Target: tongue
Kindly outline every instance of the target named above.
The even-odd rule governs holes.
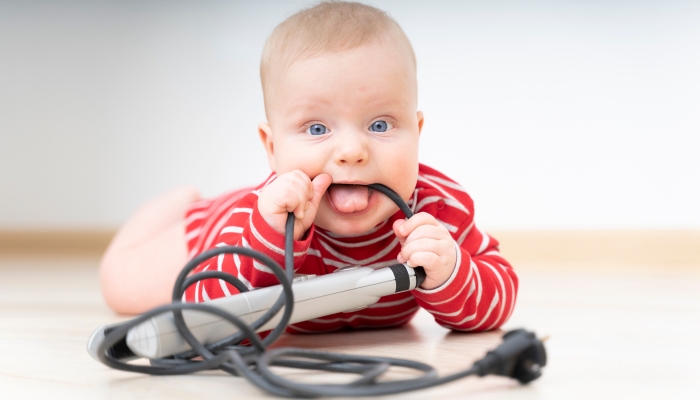
[[[368,187],[359,185],[341,185],[333,184],[329,187],[328,191],[331,201],[337,210],[343,213],[350,213],[363,210],[367,207],[369,194]]]

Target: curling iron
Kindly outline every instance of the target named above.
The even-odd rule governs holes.
[[[375,269],[368,267],[351,267],[338,270],[334,273],[322,276],[306,275],[296,278],[292,285],[294,301],[293,311],[289,323],[294,323],[342,312],[359,310],[377,302],[381,297],[414,289],[422,283],[426,275],[422,268],[415,269],[399,263],[385,268]],[[157,315],[130,329],[126,337],[126,348],[121,344],[120,358],[136,356],[151,358],[162,358],[185,352],[191,348],[180,333],[174,321],[172,313]],[[283,290],[280,284],[209,301],[207,305],[216,307],[238,317],[250,325],[270,309]],[[238,332],[237,328],[221,318],[192,310],[187,310],[182,312],[185,323],[198,341],[205,345],[215,343]],[[102,326],[93,333],[88,344],[88,351],[97,360],[97,352],[106,332],[113,330],[115,326]],[[280,322],[281,316],[277,315],[255,330],[258,332],[269,330]]]

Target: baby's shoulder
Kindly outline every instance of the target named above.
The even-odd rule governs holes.
[[[239,188],[226,192],[215,197],[203,199],[190,204],[187,211],[187,218],[192,214],[195,214],[202,219],[210,219],[215,216],[227,215],[231,214],[232,210],[241,209],[245,211],[253,207],[256,202],[261,189],[273,179],[276,175],[272,174],[265,181],[255,186],[248,186]]]
[[[472,219],[474,207],[473,200],[462,186],[454,180],[433,168],[427,166],[423,164],[419,164],[419,172],[413,202],[413,208],[414,212],[426,212],[445,222],[451,222],[460,224],[464,221]]]
[[[266,182],[259,185],[240,188],[227,192],[215,197],[199,200],[190,204],[186,210],[184,222],[187,246],[191,256],[198,254],[214,246],[221,233],[227,230],[234,233],[240,231],[252,213],[260,191]]]
[[[227,211],[235,208],[248,207],[255,203],[260,188],[254,187],[243,187],[219,195],[215,197],[203,199],[197,201],[190,204],[186,213],[186,218],[196,215],[200,219],[206,219],[210,218],[214,215],[227,214]]]

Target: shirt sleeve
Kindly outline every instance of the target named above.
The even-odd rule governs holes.
[[[231,246],[243,247],[259,251],[271,258],[284,268],[284,237],[267,224],[257,208],[257,195],[252,207],[232,207],[228,218],[218,234],[214,247]],[[194,273],[206,271],[222,271],[236,276],[250,289],[274,285],[279,283],[273,272],[266,266],[249,257],[232,254],[221,254],[204,262],[194,269]],[[239,292],[236,288],[222,280],[216,279],[206,279],[192,285],[185,291],[185,302],[202,302],[217,298],[229,296]],[[311,242],[314,231],[313,224],[300,241],[294,241],[294,270],[299,269],[303,263]],[[237,210],[245,210],[241,212],[232,212]]]
[[[474,223],[474,206],[471,197],[454,181],[432,169],[423,166],[419,181],[425,188],[415,212],[428,212],[447,228],[455,241],[457,257],[455,269],[447,281],[438,288],[427,290],[419,288],[412,291],[419,305],[432,314],[439,325],[460,331],[484,331],[498,328],[509,319],[514,307],[518,288],[518,279],[511,265],[502,257],[496,240],[476,227]]]
[[[457,244],[457,260],[455,269],[446,283],[432,290],[416,289],[412,292],[418,303],[435,317],[436,322],[442,326],[458,331],[484,331],[498,328],[508,320],[514,308],[518,285],[518,278],[510,265],[498,252],[498,241],[472,226],[462,245]],[[478,248],[474,249],[476,243],[479,243]]]

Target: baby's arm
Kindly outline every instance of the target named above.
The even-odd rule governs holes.
[[[412,293],[420,306],[432,313],[439,324],[455,330],[476,331],[496,329],[508,319],[514,307],[518,286],[518,279],[510,265],[498,252],[498,242],[475,227],[473,203],[467,194],[452,183],[451,196],[444,192],[431,192],[432,199],[445,196],[442,201],[449,205],[440,208],[432,208],[431,213],[419,212],[407,221],[395,221],[394,230],[402,245],[402,249],[397,258],[400,263],[408,261],[411,266],[423,266],[426,272],[426,281]],[[436,212],[443,222],[431,214]],[[459,220],[459,226],[452,225]]]
[[[431,290],[419,289],[414,290],[414,295],[419,305],[431,313],[439,324],[448,328],[461,331],[480,331],[496,329],[508,320],[514,308],[518,285],[518,279],[510,264],[499,254],[497,241],[472,225],[463,242],[458,247],[456,266],[449,278],[442,286]]]
[[[199,191],[190,187],[180,187],[164,193],[142,205],[119,230],[108,247],[100,262],[100,282],[103,296],[109,307],[118,313],[129,314],[141,313],[156,306],[169,303],[175,278],[188,259],[185,239],[184,218],[188,205],[199,199]]]
[[[253,193],[244,198],[245,203],[235,209],[246,211],[232,213],[217,238],[216,246],[234,246],[251,248],[267,255],[284,268],[284,231],[288,212],[293,212],[296,217],[294,235],[294,269],[298,269],[303,263],[313,235],[313,222],[319,202],[330,182],[330,175],[318,176],[313,182],[304,174],[299,171],[293,171],[279,176],[273,181],[261,189],[257,195]],[[194,272],[217,270],[235,275],[250,289],[268,286],[278,283],[277,279],[268,268],[248,257],[241,257],[237,255],[223,254],[200,265]],[[185,293],[185,300],[191,302],[199,302],[231,295],[238,292],[233,286],[217,279],[208,279],[192,285]]]

